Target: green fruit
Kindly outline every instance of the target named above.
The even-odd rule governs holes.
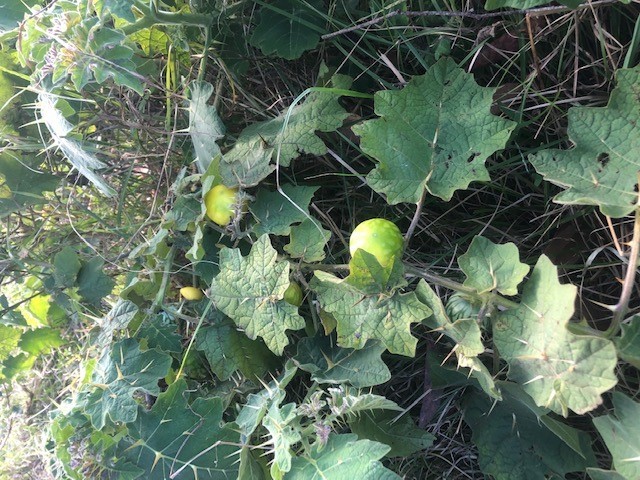
[[[215,186],[205,194],[204,200],[206,208],[206,214],[212,221],[221,226],[226,226],[231,220],[235,213],[235,207],[237,200],[237,189],[229,188],[221,184]]]
[[[404,240],[400,231],[395,224],[385,219],[379,218],[374,218],[361,223],[354,229],[350,238],[349,249],[352,257],[358,249],[364,250],[375,257],[380,265],[386,268],[391,264],[394,258],[400,256],[403,249]]]
[[[303,299],[303,293],[301,288],[297,282],[291,282],[289,286],[284,293],[284,300],[288,303],[297,307],[301,306]]]
[[[194,301],[201,300],[204,295],[201,289],[194,287],[188,286],[180,289],[180,293],[183,298],[190,301]]]

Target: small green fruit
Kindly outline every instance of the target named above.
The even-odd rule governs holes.
[[[297,307],[301,306],[303,299],[303,293],[301,288],[297,282],[291,282],[289,286],[284,293],[284,300],[288,303]]]
[[[353,230],[350,240],[349,246],[350,254],[353,256],[358,249],[364,250],[375,257],[382,267],[389,267],[395,256],[396,257],[400,256],[403,249],[404,240],[400,231],[395,224],[385,219],[379,218],[374,218],[361,223]]]
[[[206,214],[212,221],[221,226],[226,226],[231,220],[235,213],[235,207],[237,200],[237,189],[229,188],[221,184],[215,186],[205,194],[204,200],[206,208]]]

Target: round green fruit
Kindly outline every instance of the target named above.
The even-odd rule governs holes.
[[[215,186],[205,194],[204,200],[206,208],[206,214],[212,221],[221,226],[226,226],[231,220],[235,213],[235,207],[237,200],[237,189],[229,188],[221,184]]]
[[[192,286],[188,286],[180,289],[180,293],[183,298],[190,301],[194,301],[201,300],[204,295],[201,289]]]
[[[360,223],[353,231],[350,238],[349,246],[350,254],[353,256],[358,249],[364,250],[375,257],[382,267],[388,267],[392,262],[394,257],[398,257],[403,250],[404,240],[399,228],[393,222],[380,218],[374,218]]]
[[[303,293],[301,288],[297,282],[291,282],[289,286],[284,293],[284,300],[288,303],[297,307],[301,306],[303,299]]]

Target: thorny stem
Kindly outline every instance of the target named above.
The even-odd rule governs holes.
[[[604,335],[607,339],[614,336],[618,333],[621,324],[628,310],[628,305],[635,283],[635,278],[637,270],[637,264],[640,251],[640,204],[636,206],[633,234],[631,242],[631,249],[628,260],[626,272],[619,301],[613,308],[613,315],[611,323]]]
[[[157,293],[153,303],[150,309],[152,313],[157,313],[161,306],[163,301],[172,271],[173,262],[176,254],[176,246],[173,244],[165,260],[163,268],[163,275],[160,287]]]

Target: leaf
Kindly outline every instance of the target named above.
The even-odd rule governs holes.
[[[567,329],[568,322],[573,313],[576,288],[572,285],[561,285],[558,280],[557,269],[546,256],[541,256],[524,288],[521,304],[518,308],[496,314],[493,321],[494,341],[500,353],[509,365],[509,377],[523,386],[524,390],[540,405],[566,417],[569,409],[581,415],[595,408],[602,402],[601,393],[613,387],[617,382],[614,370],[617,362],[615,348],[609,340],[600,337],[575,335]]]
[[[138,412],[138,405],[134,397],[135,392],[142,392],[154,395],[159,394],[158,379],[165,377],[171,364],[171,358],[167,354],[154,350],[140,351],[138,343],[133,339],[127,339],[114,343],[111,349],[104,352],[94,372],[92,379],[94,390],[84,394],[85,399],[84,410],[90,416],[93,426],[99,430],[104,427],[108,418],[115,422],[131,423],[136,419]]]
[[[269,443],[273,452],[274,459],[271,468],[271,473],[274,478],[277,478],[278,472],[287,472],[291,469],[292,453],[292,446],[301,440],[300,426],[294,423],[298,416],[295,403],[290,403],[281,407],[276,403],[272,403],[262,421],[263,426],[266,428],[269,434]]]
[[[637,171],[640,167],[640,94],[638,87],[640,83],[640,66],[633,69],[619,69],[616,73],[617,84],[606,107],[571,107],[568,112],[568,137],[574,145],[570,150],[547,149],[529,157],[530,162],[545,179],[566,189],[556,196],[554,201],[565,204],[597,205],[603,214],[617,218],[625,216],[634,210],[638,195],[636,188],[638,183]]]
[[[594,464],[595,458],[585,460],[542,424],[534,413],[514,397],[507,385],[502,385],[503,400],[496,403],[486,397],[472,394],[468,396],[465,403],[464,418],[473,431],[472,441],[478,448],[478,460],[483,473],[499,480],[544,480],[556,475],[564,479],[566,472],[583,471],[587,467]],[[566,426],[567,430],[572,430],[588,444],[588,435]]]
[[[305,262],[310,263],[322,261],[325,257],[324,249],[328,242],[331,236],[331,232],[322,228],[316,220],[311,220],[307,218],[298,225],[292,226],[290,230],[290,242],[284,246],[284,250],[290,254],[293,258],[298,258]]]
[[[635,315],[630,319],[628,324],[623,324],[621,328],[622,330],[621,336],[616,341],[616,346],[619,356],[624,360],[639,369],[640,369],[640,315]]]
[[[263,141],[273,148],[273,160],[277,160],[278,147],[280,147],[279,165],[287,168],[292,160],[303,154],[319,156],[327,154],[327,147],[315,132],[332,132],[341,127],[343,122],[349,115],[338,101],[340,94],[329,91],[314,91],[309,94],[304,102],[284,111],[276,118],[251,125],[243,130],[239,138],[240,142],[249,143],[259,141]],[[347,76],[335,75],[331,80],[331,86],[341,89],[349,88],[351,81]]]
[[[73,130],[73,126],[68,122],[61,112],[56,106],[54,96],[50,94],[40,93],[38,97],[38,101],[37,105],[40,111],[40,116],[51,136],[52,142],[77,170],[84,176],[103,194],[108,197],[114,197],[116,192],[95,170],[106,167],[106,164],[99,160],[94,154],[89,152],[81,143],[68,134]],[[78,91],[82,88],[78,86]]]
[[[129,434],[121,442],[118,447],[118,456],[125,456],[138,467],[144,470],[144,478],[176,478],[182,480],[225,480],[236,478],[238,469],[237,458],[239,435],[232,426],[223,423],[222,418],[224,407],[221,398],[198,398],[190,405],[186,403],[188,395],[186,382],[181,378],[169,386],[168,390],[159,395],[151,411],[147,412],[140,406],[136,421],[128,425]]]
[[[464,284],[477,290],[479,294],[496,291],[504,295],[517,295],[517,288],[529,271],[529,266],[519,261],[519,251],[515,244],[511,243],[497,245],[482,237],[475,236],[467,252],[458,258],[458,264],[467,277]]]
[[[277,0],[272,5],[264,4],[259,13],[259,22],[255,28],[250,40],[251,45],[260,48],[265,55],[273,54],[287,60],[293,60],[299,58],[304,52],[315,48],[320,40],[320,34],[324,31],[322,17],[313,10],[324,11],[323,3],[316,0],[311,0],[305,3],[294,0]]]
[[[338,345],[344,348],[362,349],[369,338],[378,339],[390,352],[414,357],[417,340],[410,332],[410,325],[420,321],[431,314],[431,310],[419,301],[413,292],[405,294],[395,293],[392,297],[364,295],[333,275],[316,270],[310,287],[316,292],[321,307],[335,317],[337,323]]]
[[[337,388],[327,388],[331,398],[330,402],[332,413],[338,416],[344,416],[353,418],[363,412],[378,410],[404,411],[396,403],[380,395],[368,393],[363,394],[358,391],[354,394],[352,389],[341,386]]]
[[[267,233],[278,235],[289,235],[291,231],[291,225],[301,222],[309,218],[308,206],[314,194],[318,187],[297,186],[286,184],[281,187],[287,198],[278,191],[259,190],[251,210],[257,222],[253,227],[253,231],[259,236]]]
[[[37,356],[43,353],[48,353],[53,349],[61,346],[66,342],[61,338],[59,330],[47,327],[39,328],[38,329],[28,330],[23,333],[21,337],[18,345],[21,350],[31,355]]]
[[[289,262],[277,262],[277,251],[272,247],[268,235],[263,235],[255,242],[248,257],[242,257],[240,250],[224,248],[220,252],[220,274],[214,278],[211,288],[211,296],[217,308],[231,318],[246,334],[251,340],[261,336],[269,349],[278,355],[282,355],[284,348],[289,342],[285,332],[287,329],[298,330],[304,328],[305,320],[297,314],[297,308],[283,300],[284,293],[289,285]]]
[[[19,159],[10,152],[6,151],[0,154],[0,219],[27,206],[41,204],[47,201],[43,194],[47,191],[53,191],[59,183],[59,178],[39,169],[40,161],[21,154]]]
[[[216,142],[224,136],[225,128],[215,108],[207,103],[215,88],[210,84],[206,82],[192,82],[190,85],[190,98],[188,102],[189,120],[189,125],[188,130],[193,143],[200,173],[204,173],[210,165],[213,158],[220,154],[220,148]]]
[[[385,383],[391,378],[391,374],[387,366],[381,358],[385,348],[379,341],[370,341],[361,349],[357,350],[338,347],[330,337],[317,337],[311,338],[307,337],[299,340],[297,355],[293,358],[299,368],[310,373],[312,380],[321,383],[330,383],[334,384],[347,383],[357,388],[363,388]]]
[[[228,379],[234,372],[239,371],[247,378],[260,378],[268,371],[277,366],[277,359],[262,342],[249,339],[244,333],[240,332],[232,321],[226,317],[220,315],[211,326],[204,327],[200,332],[196,340],[195,347],[204,353],[214,373],[222,380]]]
[[[77,254],[73,248],[69,246],[66,246],[54,256],[54,263],[53,261],[54,270],[53,274],[57,288],[66,288],[71,287],[75,284],[77,276],[82,266]]]
[[[240,141],[236,142],[232,149],[224,155],[220,163],[219,168],[221,179],[221,183],[229,187],[237,187],[248,188],[257,185],[275,170],[275,165],[271,165],[270,161],[274,150],[273,147],[267,146],[261,138],[252,138],[246,141]]]
[[[18,23],[22,21],[24,17],[24,14],[30,12],[30,6],[38,5],[38,0],[4,0],[0,6],[0,32],[12,30],[18,27]]]
[[[410,416],[405,415],[395,422],[396,413],[384,411],[382,412],[366,412],[354,418],[349,420],[349,425],[353,433],[357,434],[358,438],[372,440],[390,446],[391,450],[385,455],[389,457],[406,457],[416,452],[430,447],[435,439],[433,435],[416,426]]]
[[[294,366],[293,362],[289,361],[285,365],[284,371],[278,378],[273,380],[261,391],[257,394],[249,394],[246,403],[237,415],[236,420],[240,433],[246,437],[251,436],[257,428],[272,404],[279,405],[284,399],[286,395],[285,389],[294,377],[298,368]]]
[[[177,326],[174,320],[168,314],[161,312],[160,314],[154,315],[146,319],[137,333],[136,338],[146,340],[146,345],[148,349],[157,349],[166,352],[173,352],[177,353],[182,352],[182,336],[176,332]]]
[[[79,287],[78,292],[85,302],[95,305],[99,305],[103,297],[111,293],[115,285],[115,281],[105,274],[102,270],[104,262],[100,257],[95,257],[87,262],[83,262],[82,267],[78,273],[77,282]]]
[[[165,216],[163,224],[163,227],[167,229],[173,229],[179,231],[186,231],[197,222],[201,215],[201,210],[202,202],[192,196],[186,195],[182,195],[177,198],[169,212]]]
[[[118,299],[118,300],[105,317],[97,321],[100,331],[98,335],[97,342],[99,346],[105,347],[110,344],[114,333],[127,327],[138,312],[138,306],[129,300]]]
[[[405,286],[406,282],[404,278],[404,266],[399,256],[391,257],[389,266],[382,266],[376,257],[363,249],[357,249],[349,262],[349,276],[343,281],[363,294],[386,294],[398,288]]]
[[[469,375],[475,378],[484,392],[496,399],[501,399],[501,394],[491,374],[477,356],[486,351],[482,342],[480,326],[474,318],[463,318],[453,321],[449,318],[439,297],[423,279],[418,284],[415,291],[418,300],[429,307],[433,314],[422,322],[435,331],[443,333],[455,343],[454,351],[457,359],[458,367],[469,368]]]
[[[403,202],[418,203],[425,188],[432,194],[448,201],[456,190],[466,188],[473,180],[486,181],[490,179],[484,164],[488,157],[504,147],[516,123],[490,114],[495,89],[479,87],[471,76],[458,67],[452,59],[443,58],[430,68],[427,74],[415,77],[400,91],[377,91],[374,98],[375,113],[381,118],[366,121],[354,127],[352,131],[361,137],[360,148],[379,162],[367,176],[367,182],[374,190],[386,195],[388,203],[395,204]]]
[[[326,479],[339,480],[362,479],[391,480],[400,480],[399,476],[382,466],[379,460],[390,450],[389,446],[368,440],[357,440],[356,434],[344,434],[340,435],[331,433],[325,446],[318,442],[311,447],[307,455],[297,457],[292,460],[291,471],[286,475],[287,480],[319,480]]]
[[[15,328],[10,326],[0,325],[0,361],[4,361],[12,352],[17,347],[21,337],[22,333],[22,329]]]
[[[614,414],[598,417],[593,420],[594,425],[602,437],[613,458],[613,466],[618,473],[628,480],[640,479],[640,403],[619,392],[614,392],[612,397],[614,409]]]
[[[132,10],[133,3],[129,0],[102,0],[100,10],[100,14],[103,18],[109,15],[114,15],[130,23],[134,23],[136,19]]]

